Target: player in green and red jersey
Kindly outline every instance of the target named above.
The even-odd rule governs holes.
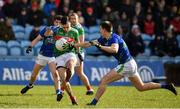
[[[55,47],[54,54],[56,58],[56,68],[59,74],[61,82],[61,86],[65,88],[66,91],[70,97],[71,100],[73,105],[77,105],[77,102],[75,97],[72,92],[71,86],[69,82],[69,81],[73,75],[75,66],[76,66],[77,62],[77,58],[75,52],[76,52],[75,48],[69,46],[69,44],[66,45],[68,46],[64,45],[65,50],[61,51],[56,48]],[[57,31],[53,34],[55,35],[55,39],[57,40],[61,37],[65,37],[68,38],[69,41],[67,42],[71,42],[74,41],[74,43],[78,42],[78,31],[76,29],[72,28],[71,29],[71,25],[68,19],[68,17],[64,16],[63,16],[61,20],[61,22],[62,28],[58,28]],[[60,94],[59,95],[60,101],[62,99],[63,95],[62,93]]]
[[[86,87],[87,89],[86,95],[92,95],[94,91],[93,90],[90,84],[88,79],[83,70],[84,62],[83,64],[84,56],[84,49],[82,48],[80,48],[80,53],[77,54],[78,58],[78,65],[79,66],[75,67],[75,71],[82,81]],[[78,19],[78,15],[76,13],[72,13],[71,15],[70,13],[69,19],[70,17],[71,26],[77,30],[79,34],[78,38],[79,38],[80,43],[83,42],[84,42],[85,34],[84,29],[80,23],[79,23]]]

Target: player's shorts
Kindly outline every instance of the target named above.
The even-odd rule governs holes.
[[[137,71],[137,65],[134,59],[133,58],[131,59],[125,63],[124,64],[120,64],[116,67],[114,69],[117,73],[125,77],[132,77],[136,75],[139,75]]]
[[[73,59],[77,64],[77,58],[75,53],[66,53],[57,57],[56,58],[56,68],[61,67],[66,67],[66,63],[71,59]]]
[[[44,65],[48,64],[52,62],[55,62],[55,57],[50,57],[44,56],[40,54],[39,53],[36,59],[36,63],[42,66],[46,66]]]
[[[77,53],[76,55],[77,59],[77,63],[76,66],[80,66],[80,64],[81,60],[79,58]],[[83,59],[85,58],[85,53],[83,52],[81,53],[80,53]]]

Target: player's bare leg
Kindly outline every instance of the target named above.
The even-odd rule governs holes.
[[[71,86],[69,82],[66,82],[66,91],[68,94],[71,100],[73,106],[74,105],[78,105],[75,95],[74,97],[73,95],[72,91],[73,93]]]
[[[147,83],[143,83],[139,75],[134,75],[133,77],[129,77],[129,80],[133,83],[137,90],[142,91],[150,90],[162,88],[170,90],[172,92],[176,95],[177,95],[177,92],[173,84],[163,84],[151,82]]]
[[[65,87],[66,89],[66,78],[65,80],[66,76],[66,68],[61,67],[57,69],[58,73],[60,77],[61,82],[61,86]],[[63,95],[63,93],[61,93],[57,95],[57,101],[60,101],[62,99]]]
[[[50,64],[48,65],[53,77],[55,90],[56,90],[57,98],[57,102],[59,99],[59,97],[58,97],[60,93],[61,95],[62,91],[60,89],[60,84],[58,72],[56,70],[56,64],[54,62],[50,62],[52,63],[48,63]]]
[[[31,76],[30,81],[29,79],[29,84],[26,86],[21,90],[21,94],[25,94],[29,89],[33,88],[33,85],[37,77],[37,76],[44,66],[42,66],[36,63],[34,66]]]
[[[66,90],[68,94],[70,97],[71,101],[73,105],[78,105],[77,101],[75,96],[73,95],[71,86],[69,82],[74,73],[74,69],[77,61],[73,59],[70,59],[67,63],[66,65],[68,69],[67,68],[66,72],[68,76],[66,78]]]
[[[64,88],[70,97],[71,101],[74,101],[72,102],[73,104],[75,100],[76,101],[75,97],[73,95],[71,87],[69,83],[69,81],[70,77],[68,77],[72,75],[71,74],[67,74],[66,69],[65,68],[61,68],[57,70],[59,71],[57,72],[61,72],[58,74],[60,74],[61,82],[61,86],[64,87]],[[63,96],[61,93],[60,97],[62,98]],[[68,71],[68,73],[69,73],[69,72]],[[68,76],[67,77],[67,75],[68,75]],[[59,101],[60,101],[60,100],[59,99]],[[76,102],[76,104],[77,104],[77,103]]]
[[[75,71],[79,77],[82,81],[85,86],[86,86],[87,90],[86,95],[91,95],[95,92],[94,91],[91,86],[87,77],[84,73],[83,69],[84,63],[82,62],[80,62],[80,66],[75,67]]]
[[[120,79],[124,77],[120,75],[116,72],[117,71],[112,70],[104,76],[101,81],[97,91],[95,95],[95,98],[91,101],[92,102],[87,105],[96,105],[98,101],[103,94],[106,90],[107,85],[110,83]]]

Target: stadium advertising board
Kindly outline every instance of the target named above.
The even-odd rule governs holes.
[[[0,61],[0,84],[20,84],[22,85],[27,84],[29,79],[31,75],[31,73],[34,63],[33,61]],[[84,70],[92,85],[98,85],[102,77],[109,71],[117,65],[117,63],[113,61],[94,61],[90,60],[92,61],[85,61],[85,65]],[[152,81],[152,78],[160,76],[164,76],[164,72],[163,65],[161,61],[155,61],[153,62],[146,61],[142,62],[138,62],[139,72],[140,75],[143,81],[147,82],[148,81]],[[49,72],[47,65],[41,72],[38,76],[36,83],[36,84],[45,85],[51,85],[53,84],[53,80],[52,76]],[[121,80],[113,83],[110,85],[129,85],[130,83],[128,79],[126,78],[125,78]],[[82,83],[79,79],[76,74],[75,74],[71,81],[71,84],[74,85],[82,85]]]
[[[109,71],[113,68],[117,66],[117,62],[111,61],[86,61],[85,64],[86,66],[84,70],[85,70],[87,76],[88,76],[91,83],[91,84],[98,85],[102,77]],[[163,63],[160,61],[155,61],[151,62],[147,61],[140,61],[142,62],[138,62],[138,72],[140,75],[143,81],[146,82],[152,81],[153,78],[156,77],[164,76],[164,72]],[[130,80],[129,82],[128,78],[124,78],[111,84],[112,85],[130,85]],[[90,72],[92,73],[89,73]]]

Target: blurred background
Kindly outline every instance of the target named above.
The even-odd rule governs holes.
[[[77,12],[79,16],[79,21],[83,26],[85,30],[85,40],[87,41],[99,38],[100,37],[99,28],[99,24],[101,20],[108,20],[112,22],[114,27],[114,32],[120,35],[124,39],[128,46],[131,53],[138,63],[139,68],[139,72],[144,82],[145,81],[172,82],[180,86],[180,0],[0,0],[0,73],[0,84],[25,84],[29,78],[34,62],[42,43],[41,41],[33,48],[33,52],[30,54],[26,54],[25,51],[30,42],[38,35],[39,31],[46,25],[52,25],[53,23],[52,19],[56,14],[64,15],[68,15],[73,12]],[[94,46],[89,48],[85,49],[86,56],[84,69],[92,85],[97,85],[104,74],[111,68],[115,67],[117,63],[113,57],[106,56]],[[37,84],[52,84],[51,76],[46,67],[37,80]],[[117,82],[113,85],[129,85],[129,81],[126,79]],[[80,85],[82,84],[76,75],[71,82],[75,85]],[[46,78],[41,77],[43,74],[47,74]]]

